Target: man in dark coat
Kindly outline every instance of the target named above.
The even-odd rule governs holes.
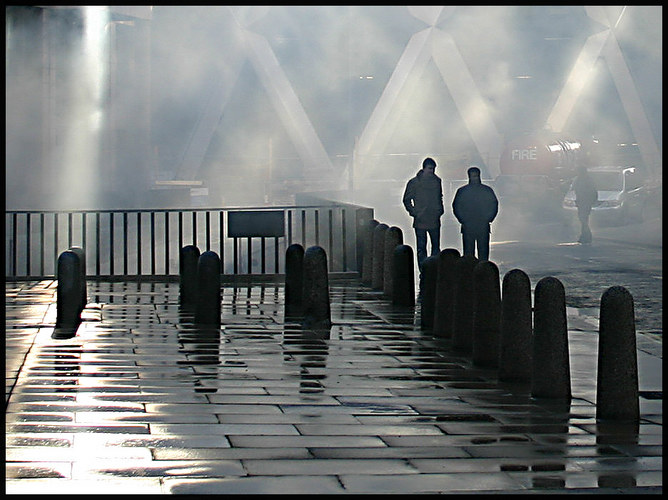
[[[578,241],[582,244],[586,245],[591,244],[592,238],[592,234],[589,225],[589,219],[592,208],[598,199],[598,192],[594,183],[585,166],[581,166],[578,170],[578,174],[573,183],[573,189],[575,193],[575,202],[577,207],[578,215],[581,225],[581,233]]]
[[[422,168],[417,175],[408,181],[403,196],[403,203],[410,216],[414,218],[413,225],[416,236],[417,255],[418,265],[421,271],[423,261],[427,258],[427,233],[431,242],[431,255],[438,255],[440,251],[440,217],[444,212],[442,186],[441,179],[435,174],[436,162],[431,158],[425,158],[422,164]]]
[[[480,171],[478,167],[473,166],[467,170],[469,183],[459,188],[456,193],[452,205],[455,216],[460,223],[463,243],[463,255],[475,255],[475,248],[477,244],[478,260],[489,260],[490,223],[494,220],[498,212],[498,201],[492,188],[481,183]]]

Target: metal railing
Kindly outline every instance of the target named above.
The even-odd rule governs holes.
[[[362,234],[373,217],[373,209],[353,205],[334,203],[306,206],[271,207],[160,209],[44,211],[6,211],[6,280],[55,278],[58,255],[72,246],[79,246],[85,249],[87,274],[88,278],[117,279],[167,278],[178,276],[180,249],[186,245],[195,245],[202,251],[215,251],[220,257],[224,276],[281,274],[285,272],[285,251],[290,244],[299,242],[305,249],[313,245],[323,246],[328,256],[328,269],[330,273],[356,272],[360,269]],[[251,211],[283,211],[285,226],[282,237],[228,237],[228,212]]]

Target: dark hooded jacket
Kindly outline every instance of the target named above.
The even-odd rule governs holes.
[[[420,170],[415,177],[409,180],[406,186],[403,197],[403,204],[410,215],[414,218],[413,227],[423,229],[433,229],[441,226],[440,217],[444,212],[442,186],[441,179],[434,174],[433,176],[427,176],[423,174],[423,170]]]
[[[489,224],[494,220],[498,212],[498,201],[491,187],[483,184],[474,182],[463,186],[458,189],[453,200],[453,211],[455,216],[461,225],[461,233],[467,232],[478,233],[490,232],[490,228]]]

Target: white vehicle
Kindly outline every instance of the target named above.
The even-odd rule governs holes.
[[[588,167],[588,171],[598,191],[598,201],[592,209],[591,216],[592,222],[626,224],[633,221],[643,221],[643,212],[648,201],[648,191],[644,176],[638,167],[631,166],[627,167],[611,166]],[[575,212],[577,208],[575,202],[575,194],[571,187],[565,196],[563,203],[564,209]]]

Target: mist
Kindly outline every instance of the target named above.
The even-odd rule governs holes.
[[[253,206],[291,204],[296,192],[320,191],[328,196],[376,208],[376,218],[410,233],[410,220],[400,204],[403,187],[428,155],[438,162],[437,174],[445,181],[446,225],[455,188],[466,178],[466,170],[472,163],[481,167],[484,182],[494,183],[505,143],[523,134],[547,128],[557,116],[564,125],[554,134],[583,143],[594,137],[638,145],[638,162],[661,183],[662,125],[662,11],[660,6],[597,7],[589,11],[581,6],[427,6],[264,6],[143,6],[133,7],[6,7],[6,205],[8,209],[76,209],[199,206]],[[590,54],[593,65],[585,76],[576,73],[578,58],[604,35],[609,38]],[[501,205],[500,220],[510,234],[532,234],[523,230]],[[566,100],[569,80],[581,84]],[[206,195],[192,196],[194,187]]]

